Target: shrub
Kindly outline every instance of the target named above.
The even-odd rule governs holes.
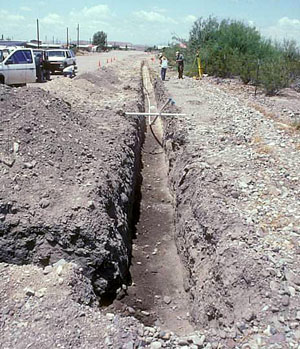
[[[220,21],[216,18],[211,16],[206,19],[200,18],[194,22],[190,32],[190,36],[187,49],[184,53],[185,55],[185,72],[194,74],[197,73],[197,65],[195,64],[196,52],[200,51],[201,62],[203,70],[206,74],[222,77],[240,77],[245,84],[252,83],[260,85],[263,87],[268,95],[276,94],[280,89],[288,86],[293,81],[299,81],[300,73],[300,53],[295,42],[286,40],[281,43],[273,43],[269,40],[264,39],[260,34],[257,29],[242,22],[228,19]],[[165,52],[171,64],[175,64],[175,53],[179,46],[174,46],[169,48]]]
[[[270,96],[277,94],[281,89],[289,86],[291,82],[290,73],[287,61],[281,56],[275,57],[268,60],[263,63],[261,67],[260,75],[259,80],[267,95]]]

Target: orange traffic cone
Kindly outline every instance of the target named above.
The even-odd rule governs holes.
[[[99,70],[101,67],[101,62],[100,59],[98,64]]]
[[[112,64],[113,60],[112,57],[110,61],[111,61]]]

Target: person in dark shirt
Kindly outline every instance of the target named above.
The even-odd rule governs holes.
[[[37,82],[43,82],[43,75],[42,68],[43,60],[42,55],[43,54],[39,53],[37,54],[36,54],[35,58],[36,72]]]
[[[183,79],[184,63],[184,58],[183,54],[178,51],[176,53],[176,61],[178,69],[178,77],[179,79]]]

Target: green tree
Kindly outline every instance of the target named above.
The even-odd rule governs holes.
[[[97,31],[93,36],[93,45],[97,45],[97,50],[102,50],[106,47],[107,43],[107,35],[106,33],[102,31]]]

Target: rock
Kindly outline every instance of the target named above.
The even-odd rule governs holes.
[[[63,266],[68,263],[65,259],[62,259],[58,260],[55,264],[54,262],[53,267],[57,268],[59,266]]]
[[[0,163],[3,162],[6,166],[11,167],[14,165],[15,161],[15,159],[9,158],[0,158]]]
[[[25,162],[24,164],[24,168],[31,169],[32,169],[36,166],[37,162],[34,160],[31,162]]]
[[[166,296],[163,298],[163,299],[166,304],[170,304],[172,300],[170,297]]]
[[[253,311],[254,310],[248,309],[246,309],[243,314],[244,319],[248,322],[250,322],[256,318],[256,316]]]
[[[94,201],[90,200],[89,202],[88,200],[88,205],[87,205],[89,209],[93,210],[94,208],[95,210],[95,205]]]
[[[110,321],[114,320],[115,315],[112,313],[106,313],[107,320],[108,318]]]
[[[195,344],[199,346],[203,346],[204,343],[206,338],[205,335],[200,336],[202,337],[196,336],[191,337],[194,344]]]
[[[27,287],[23,289],[25,290],[24,291],[27,296],[34,296],[35,295],[35,291],[32,289],[28,287]]]
[[[41,199],[39,203],[40,207],[44,209],[48,207],[50,205],[50,201],[48,199],[44,198],[42,199]]]
[[[47,290],[47,288],[43,288],[39,289],[36,293],[36,296],[40,298],[44,297],[45,294]]]
[[[63,267],[63,265],[59,265],[56,270],[57,275],[60,276],[62,275]]]
[[[300,328],[298,331],[297,329],[294,333],[295,338],[299,341],[300,341]]]
[[[198,349],[198,346],[194,344],[192,344],[188,347],[191,349]]]
[[[290,302],[289,296],[286,295],[282,297],[282,304],[283,306],[287,306],[291,303]]]
[[[168,332],[161,331],[159,335],[160,338],[164,340],[169,340],[171,338],[171,334],[172,333]]]
[[[152,342],[150,346],[150,349],[158,349],[162,348],[162,344],[160,342],[156,341],[157,342]]]
[[[13,145],[13,150],[16,155],[19,151],[19,143],[18,142],[14,142]]]
[[[270,325],[268,325],[266,329],[266,330],[263,331],[264,334],[268,336],[271,336],[272,334],[272,329]]]
[[[46,275],[50,273],[53,269],[51,266],[46,266],[43,271],[43,274]]]
[[[131,307],[128,307],[127,309],[130,315],[131,313],[131,315],[135,314],[135,309]]]
[[[187,339],[181,338],[178,340],[178,345],[180,346],[184,346],[188,345],[188,343]]]
[[[145,316],[150,316],[150,313],[146,311],[141,311],[141,314]]]
[[[122,348],[123,349],[134,349],[134,343],[131,341],[129,341],[129,342],[123,345]]]
[[[113,343],[110,337],[106,337],[105,340],[106,347],[107,346],[112,346],[113,344]]]
[[[300,275],[298,275],[292,271],[291,270],[288,270],[285,272],[285,276],[288,282],[294,283],[295,285],[300,286]]]
[[[205,345],[207,346],[204,347],[204,349],[212,349],[212,344],[209,343]]]

